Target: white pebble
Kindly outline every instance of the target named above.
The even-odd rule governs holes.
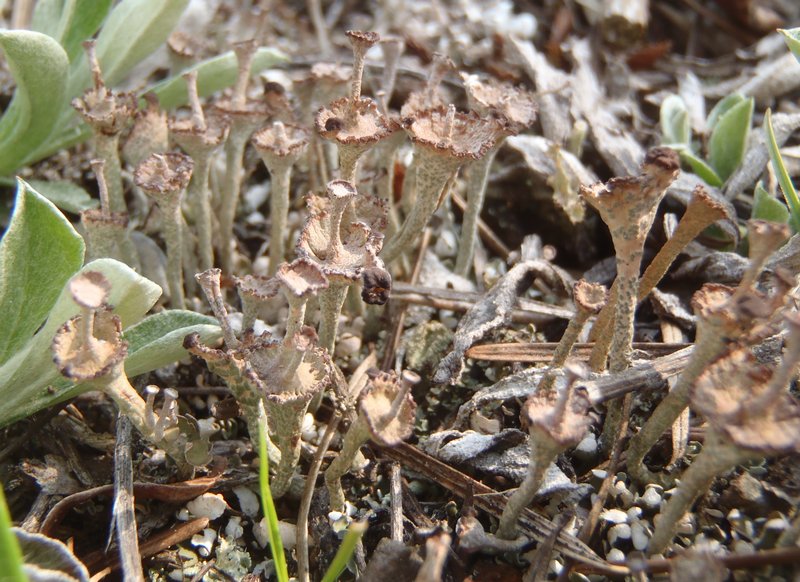
[[[253,518],[258,514],[260,507],[260,502],[258,496],[249,488],[243,486],[239,486],[233,489],[234,494],[237,496],[241,510],[248,518]]]
[[[626,523],[620,523],[611,527],[607,535],[609,541],[612,545],[616,545],[617,540],[626,540],[630,539],[632,534],[631,530],[631,526]]]
[[[269,541],[269,537],[267,523],[266,518],[262,518],[259,522],[254,523],[252,530],[253,531],[253,535],[256,541],[261,548],[265,548]]]
[[[335,347],[335,355],[340,358],[347,358],[356,355],[360,350],[362,345],[362,341],[360,336],[350,333],[343,333]]]
[[[453,257],[457,252],[457,243],[456,238],[453,232],[449,230],[444,230],[439,234],[434,247],[434,252],[440,257]]]
[[[606,557],[607,561],[612,562],[621,563],[625,563],[625,554],[620,550],[616,548],[612,548],[607,554]]]
[[[609,509],[601,512],[600,519],[607,522],[615,524],[626,523],[628,519],[626,512],[618,509]]]
[[[195,517],[205,517],[211,520],[217,519],[224,513],[228,506],[221,494],[206,493],[198,497],[187,503],[187,508]]]
[[[278,521],[279,534],[285,550],[290,551],[296,546],[297,529],[295,525],[284,521]],[[266,518],[262,518],[258,523],[254,524],[253,529],[253,534],[257,542],[262,548],[266,547],[270,539],[270,534],[268,524]]]
[[[648,486],[644,494],[642,495],[641,500],[645,506],[650,509],[654,509],[658,508],[661,504],[662,498],[661,494],[656,487],[652,486]]]
[[[696,530],[694,518],[692,514],[686,513],[677,524],[677,533],[680,535],[693,535]]]
[[[634,506],[627,510],[627,514],[629,523],[633,522],[635,520],[640,518],[642,514],[642,508]]]
[[[237,516],[232,516],[229,520],[225,527],[225,536],[233,540],[240,538],[243,534],[244,530],[241,524],[241,518]]]
[[[631,527],[631,538],[634,548],[639,551],[644,551],[648,545],[649,537],[645,526],[640,522],[634,522]]]
[[[306,413],[303,419],[301,430],[301,437],[303,441],[313,443],[317,442],[318,436],[318,432],[315,423],[314,416],[310,413]]]
[[[193,546],[198,547],[198,552],[201,556],[206,557],[210,555],[214,542],[216,539],[216,532],[211,528],[205,528],[201,534],[195,534],[190,541]]]
[[[575,449],[576,455],[582,458],[591,458],[597,453],[598,444],[595,435],[590,431],[580,442]]]

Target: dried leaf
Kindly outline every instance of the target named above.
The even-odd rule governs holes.
[[[638,175],[640,163],[645,158],[645,150],[639,142],[631,133],[619,130],[624,125],[614,112],[614,108],[604,93],[601,83],[593,66],[593,50],[588,40],[582,40],[574,43],[571,50],[576,72],[572,79],[573,93],[572,108],[573,116],[578,119],[584,118],[590,126],[593,144],[615,176]]]
[[[511,322],[511,313],[518,297],[528,289],[535,278],[542,278],[551,283],[564,284],[563,275],[556,267],[543,260],[524,260],[513,267],[462,318],[455,333],[453,349],[441,362],[432,378],[434,383],[456,383],[463,370],[463,360],[467,349],[491,332]]]

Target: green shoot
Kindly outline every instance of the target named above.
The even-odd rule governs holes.
[[[775,136],[772,121],[771,110],[767,109],[764,121],[764,126],[767,137],[767,143],[771,162],[785,199],[789,208],[791,215],[789,223],[795,232],[800,231],[800,199],[783,162]]]
[[[11,529],[11,520],[6,503],[2,486],[0,486],[0,580],[12,582],[26,582],[27,578],[24,573],[22,553],[16,538]]]
[[[277,515],[269,484],[269,459],[267,449],[267,428],[266,413],[263,407],[263,403],[260,403],[259,434],[258,438],[260,463],[259,468],[259,482],[263,512],[268,523],[269,535],[269,541],[275,567],[278,582],[289,582],[289,576],[282,541],[280,534]]]
[[[323,577],[322,582],[336,582],[341,574],[345,569],[355,550],[356,545],[366,531],[367,527],[366,521],[359,521],[351,524],[330,566]]]

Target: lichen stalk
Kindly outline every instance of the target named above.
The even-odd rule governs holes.
[[[211,164],[211,151],[196,154],[192,156],[195,163],[195,169],[187,190],[187,197],[196,204],[195,226],[197,227],[199,267],[202,271],[212,268],[214,263],[210,192],[208,186]]]
[[[338,331],[338,321],[346,298],[349,285],[341,284],[331,283],[328,289],[321,292],[319,296],[320,312],[319,337],[319,346],[327,350],[329,354],[333,354],[336,338]]]
[[[503,539],[515,539],[517,531],[517,523],[520,513],[530,504],[543,481],[549,466],[563,448],[543,433],[537,433],[535,438],[531,435],[530,447],[531,451],[528,472],[523,482],[509,499],[502,513],[496,535]]]
[[[95,132],[94,138],[94,142],[96,157],[104,161],[103,175],[108,187],[109,207],[112,212],[127,212],[127,207],[124,198],[122,179],[121,164],[119,154],[119,134],[110,135],[100,132]]]
[[[442,190],[457,170],[457,164],[452,170],[443,172],[440,166],[441,162],[437,160],[437,154],[428,152],[426,148],[415,147],[416,173],[415,179],[417,192],[415,203],[399,231],[388,242],[381,253],[381,257],[387,263],[396,259],[410,248],[422,233],[430,218],[436,210]]]
[[[289,313],[286,322],[286,326],[283,344],[287,347],[293,344],[294,335],[300,331],[304,324],[307,302],[307,297],[296,298],[287,294],[289,305]]]
[[[467,184],[467,205],[463,214],[461,234],[454,272],[458,275],[466,277],[471,270],[475,249],[478,239],[478,224],[481,211],[483,207],[490,169],[503,140],[500,138],[494,147],[481,159],[472,164],[469,169]]]
[[[706,228],[718,220],[725,218],[727,214],[723,206],[711,198],[702,186],[698,186],[674,232],[659,250],[642,275],[638,285],[637,301],[642,301],[657,285],[686,246]],[[617,286],[616,281],[612,286],[608,303],[599,314],[592,329],[590,337],[595,343],[590,356],[589,365],[594,370],[600,370],[604,367],[609,351],[611,335],[607,333],[610,325],[612,324],[617,297]]]
[[[639,483],[656,483],[668,486],[670,479],[651,472],[644,463],[644,457],[689,404],[691,387],[708,365],[725,351],[725,338],[721,328],[712,324],[698,321],[698,331],[692,356],[675,385],[653,411],[638,433],[630,439],[627,452],[627,464],[629,475]]]
[[[700,496],[709,489],[716,476],[734,467],[752,456],[734,445],[726,442],[712,429],[707,433],[704,448],[681,477],[680,484],[666,504],[656,522],[656,526],[647,549],[648,555],[662,554],[675,536],[678,522]]]
[[[235,349],[241,344],[236,337],[230,324],[221,289],[220,279],[221,277],[221,269],[213,268],[197,274],[195,277],[205,294],[214,315],[217,319],[221,327],[225,344],[228,349]]]
[[[170,292],[170,297],[173,308],[185,309],[185,301],[183,285],[183,271],[182,266],[183,248],[182,217],[179,196],[173,201],[166,203],[161,203],[163,224],[167,255],[167,273]]]
[[[233,234],[233,227],[241,193],[241,179],[243,172],[243,164],[244,152],[251,129],[251,122],[234,118],[231,122],[230,133],[224,147],[226,170],[222,185],[221,204],[219,215],[220,231],[220,259],[222,267],[226,272],[234,272],[233,260],[235,244]]]
[[[341,483],[341,479],[349,470],[361,446],[369,440],[370,432],[365,422],[359,417],[354,421],[345,435],[340,452],[325,471],[325,481],[328,489],[330,501],[330,507],[332,511],[343,511],[345,507],[345,498]]]

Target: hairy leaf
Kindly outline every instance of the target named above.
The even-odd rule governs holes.
[[[732,93],[719,101],[712,109],[707,118],[706,124],[709,131],[713,130],[722,116],[731,109],[745,100],[745,97],[740,93]]]
[[[754,98],[750,98],[741,101],[720,115],[715,125],[709,140],[709,150],[708,161],[723,182],[732,174],[741,163],[747,146],[754,106]]]
[[[198,71],[198,93],[202,98],[234,84],[237,74],[237,60],[233,50],[222,55],[211,58],[182,71],[181,75],[191,71]],[[180,75],[165,80],[150,89],[159,97],[159,103],[162,108],[169,109],[187,103],[188,97],[185,80]],[[264,70],[289,61],[284,53],[275,49],[262,47],[257,50],[251,68],[251,75]]]
[[[85,247],[83,240],[68,221],[52,203],[38,193],[22,180],[18,180],[18,185],[15,209],[9,226],[0,244],[0,312],[4,317],[3,331],[0,335],[0,364],[5,362],[30,339],[47,317],[64,285],[83,262]]]
[[[190,333],[199,333],[201,341],[206,345],[212,344],[222,337],[221,330],[216,319],[187,310],[168,310],[147,317],[124,331],[123,337],[128,343],[128,354],[125,364],[126,373],[131,377],[171,363],[186,356],[187,352],[183,347],[183,339]]]
[[[722,179],[717,174],[707,163],[687,149],[679,151],[680,158],[691,167],[693,172],[701,178],[708,184],[717,188],[721,187],[723,183]]]
[[[789,218],[789,212],[786,206],[778,200],[773,197],[765,190],[760,181],[756,186],[754,192],[754,199],[751,218],[766,220],[784,224],[788,222]]]
[[[28,184],[43,196],[55,204],[59,209],[76,214],[83,210],[99,206],[99,201],[95,199],[84,189],[70,181],[54,181],[32,180]]]
[[[31,26],[33,30],[49,35],[60,43],[67,54],[70,61],[74,61],[82,52],[81,43],[92,36],[98,29],[107,15],[111,6],[111,0],[40,0],[36,4]]]
[[[81,393],[90,388],[80,385],[76,386],[61,377],[52,360],[51,345],[53,337],[61,325],[80,311],[72,299],[68,288],[64,284],[44,326],[28,342],[0,367],[0,427]],[[123,329],[140,321],[153,305],[161,294],[161,287],[143,277],[124,264],[113,259],[104,258],[92,261],[77,272],[99,271],[112,283],[108,302],[122,321]]]
[[[17,86],[12,100],[0,119],[0,174],[7,174],[15,170],[28,153],[41,145],[51,134],[65,102],[64,98],[69,65],[67,55],[60,45],[50,37],[41,33],[22,30],[0,31],[0,44]]]
[[[123,80],[131,69],[164,43],[188,4],[188,0],[122,0],[112,11],[97,37],[96,49],[105,82],[108,86],[115,86]],[[91,85],[91,77],[85,55],[75,61],[68,89],[70,97],[76,96]]]
[[[691,136],[691,127],[687,108],[682,98],[677,95],[669,95],[662,103],[660,110],[660,123],[663,136],[663,143],[670,145],[674,145],[681,144],[687,146],[690,144]]]

